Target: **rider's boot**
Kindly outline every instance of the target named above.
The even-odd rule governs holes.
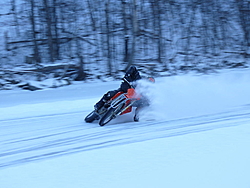
[[[107,101],[111,99],[111,97],[113,97],[118,91],[119,90],[115,90],[113,91],[109,91],[105,94],[103,96],[100,100],[101,101],[99,101],[94,105],[95,111],[97,111],[101,109]]]
[[[139,120],[139,113],[140,107],[137,107],[135,111],[134,120],[136,122],[140,121]]]
[[[104,106],[104,102],[105,101],[101,100],[95,104],[94,107],[95,111],[97,111],[103,107]]]
[[[138,115],[134,115],[134,120],[135,122],[139,122],[139,116]]]

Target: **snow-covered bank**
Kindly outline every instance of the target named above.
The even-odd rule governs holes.
[[[153,187],[162,188],[168,187],[175,188],[209,188],[213,187],[226,188],[250,188],[249,176],[250,172],[250,153],[249,149],[250,141],[250,97],[250,75],[249,70],[226,71],[220,74],[197,76],[187,75],[163,78],[158,78],[157,81],[146,94],[152,98],[152,106],[149,112],[143,114],[142,121],[137,123],[132,122],[131,116],[123,116],[101,128],[97,123],[87,124],[83,121],[84,116],[92,109],[94,104],[106,90],[115,89],[120,82],[111,82],[91,84],[79,84],[62,88],[31,92],[23,91],[8,91],[0,92],[0,141],[2,145],[0,149],[0,187],[7,188],[61,188],[106,187],[110,188],[123,187],[135,188],[140,187],[149,188]],[[157,117],[155,121],[147,121],[152,115]]]

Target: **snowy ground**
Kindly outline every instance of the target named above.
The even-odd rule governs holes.
[[[0,188],[66,188],[105,187],[112,188],[123,187],[136,188],[140,187],[147,188],[155,187],[160,188],[250,188],[250,147],[250,69],[233,71],[225,71],[219,74],[198,76],[194,75],[187,75],[163,78],[159,78],[149,91],[145,86],[140,89],[147,90],[147,94],[152,100],[152,107],[141,115],[141,121],[137,123],[132,122],[132,114],[125,115],[120,117],[104,127],[99,127],[98,123],[86,124],[82,119],[93,109],[93,105],[107,90],[116,88],[120,82],[92,83],[79,84],[56,89],[50,89],[32,92],[28,91],[0,91],[0,98]]]

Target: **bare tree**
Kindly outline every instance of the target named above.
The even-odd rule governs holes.
[[[122,6],[122,17],[123,21],[124,33],[124,56],[123,60],[124,62],[128,62],[129,60],[129,45],[128,47],[129,43],[128,28],[127,18],[126,9],[126,4],[127,4],[125,0],[121,0]]]
[[[19,38],[20,35],[20,31],[18,18],[18,14],[16,8],[16,0],[11,0],[12,7],[11,11],[12,10],[15,22],[16,33]]]
[[[33,47],[34,52],[34,56],[36,63],[40,63],[41,62],[41,58],[39,53],[39,49],[37,41],[36,27],[35,16],[35,5],[33,0],[30,0],[30,6],[31,10],[30,13],[31,11],[30,17],[32,29],[33,40],[34,48]]]
[[[90,2],[90,0],[87,0],[88,11],[91,19],[92,25],[92,30],[95,31],[96,31],[96,22],[94,17],[94,13],[92,5]],[[93,1],[92,2],[93,4]]]
[[[10,17],[10,24],[8,26],[12,32],[8,32],[8,37],[6,37],[6,51],[19,54],[10,58],[19,58],[22,50],[31,54],[25,54],[24,56],[34,56],[36,62],[47,61],[52,62],[60,58],[75,58],[79,59],[80,72],[84,72],[86,66],[92,63],[104,64],[109,75],[115,76],[114,72],[120,68],[117,60],[123,61],[122,64],[127,69],[135,63],[135,58],[139,63],[151,60],[158,62],[160,67],[166,62],[171,62],[171,66],[167,67],[196,66],[193,62],[197,59],[208,58],[220,58],[226,54],[237,54],[234,56],[240,56],[249,57],[250,35],[250,4],[249,0],[191,0],[187,1],[167,0],[57,0],[20,0],[17,7],[17,0],[9,0],[11,8],[9,12],[0,15]],[[180,60],[177,64],[176,59]],[[8,20],[4,18],[1,20]]]
[[[50,59],[51,62],[54,62],[55,60],[54,48],[53,41],[52,28],[52,24],[51,11],[48,0],[43,0],[44,10],[45,8],[45,14],[47,29],[48,44]]]
[[[58,6],[58,0],[53,0],[52,3],[52,30],[54,31],[54,35],[53,46],[55,59],[59,59],[60,51],[59,36],[58,29],[59,31],[58,26],[58,16],[57,12]]]
[[[111,33],[110,28],[110,20],[109,16],[110,12],[109,5],[110,7],[110,0],[107,0],[106,4],[105,2],[105,10],[106,26],[106,38],[107,54],[107,64],[109,75],[112,75],[112,67],[111,52],[110,38]]]
[[[243,56],[248,57],[249,57],[248,53],[247,53],[250,48],[250,1],[246,0],[236,0],[237,6],[238,6],[239,14],[240,21],[242,29],[244,33],[244,37],[245,41],[244,43],[245,55]]]
[[[155,28],[157,35],[158,40],[157,44],[158,52],[157,57],[157,61],[160,63],[162,63],[162,56],[164,47],[163,46],[163,36],[162,31],[163,33],[162,24],[162,17],[161,12],[162,14],[162,8],[161,8],[163,4],[162,5],[161,0],[154,0],[150,3],[152,3],[153,12],[155,24]]]
[[[132,28],[131,41],[132,45],[131,43],[131,49],[129,55],[129,61],[125,69],[126,71],[132,64],[133,66],[134,61],[136,46],[136,40],[138,33],[138,28],[137,11],[137,1],[135,0],[133,0],[132,9],[132,14],[131,18],[132,22]]]

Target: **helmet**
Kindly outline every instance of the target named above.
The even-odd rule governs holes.
[[[152,77],[147,77],[147,80],[150,82],[155,83],[155,79]]]

